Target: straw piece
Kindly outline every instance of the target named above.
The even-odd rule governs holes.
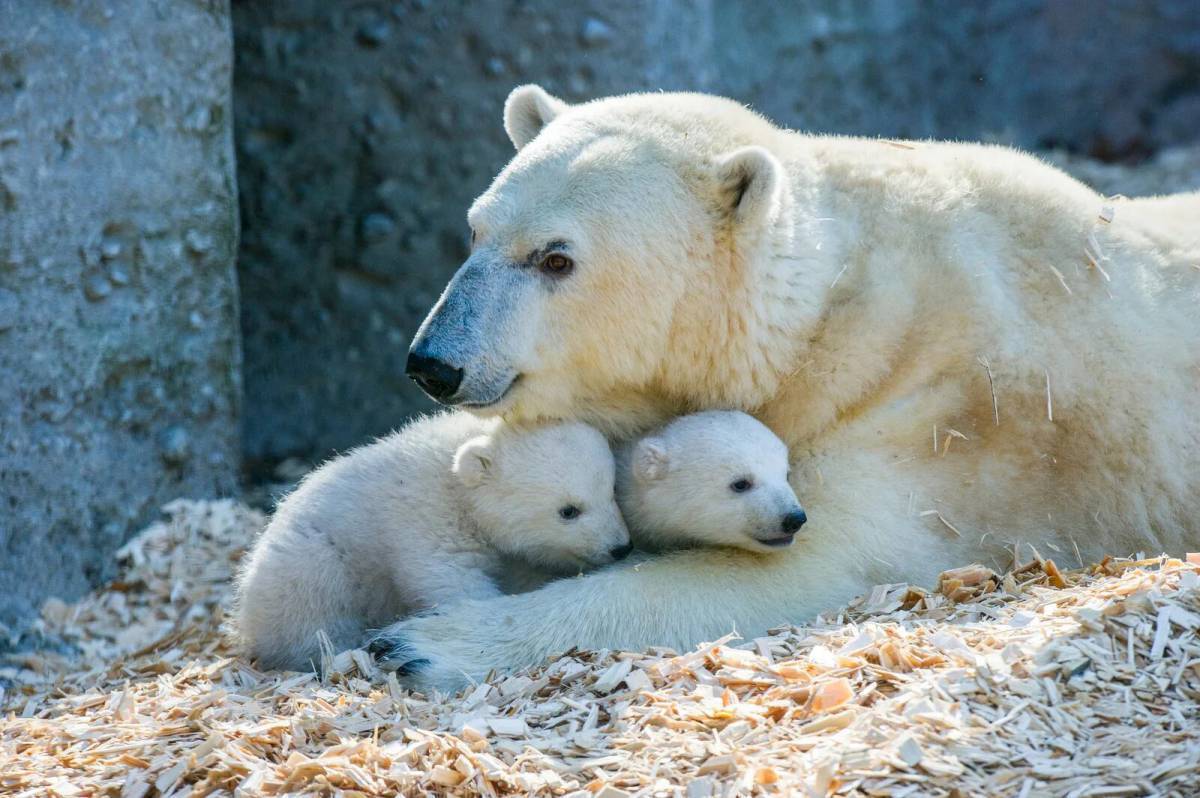
[[[994,425],[999,426],[1000,422],[998,406],[998,401],[995,388],[994,378],[989,359],[983,355],[976,359],[985,369],[988,379],[989,388],[991,395],[993,409]]]

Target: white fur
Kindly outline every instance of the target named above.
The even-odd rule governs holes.
[[[237,628],[244,650],[267,668],[310,668],[319,657],[317,631],[324,629],[338,650],[363,643],[366,632],[405,615],[458,599],[500,596],[497,582],[512,583],[510,571],[569,574],[612,561],[611,550],[628,544],[628,534],[613,498],[614,462],[608,443],[594,429],[579,423],[544,424],[530,429],[513,429],[457,412],[425,418],[383,439],[331,461],[310,475],[280,506],[249,557],[238,586]],[[564,505],[576,505],[582,514],[566,521],[558,513]]]
[[[535,85],[526,85],[511,92],[504,105],[504,125],[506,132],[516,148],[520,149],[530,142],[556,116],[567,109],[567,105]]]
[[[456,352],[468,378],[485,367],[495,401],[478,411],[512,417],[580,418],[618,436],[636,435],[674,415],[717,406],[750,411],[789,444],[811,518],[802,541],[774,558],[702,549],[598,573],[519,596],[468,602],[398,624],[388,632],[432,664],[413,679],[447,686],[497,666],[527,665],[568,647],[689,646],[732,630],[755,636],[772,624],[801,621],[885,581],[931,582],[940,570],[977,560],[1004,568],[1016,543],[1029,543],[1064,565],[1135,551],[1179,553],[1200,543],[1200,199],[1200,193],[1153,200],[1114,200],[1115,219],[1106,226],[1098,217],[1107,200],[1031,156],[997,146],[816,136],[783,130],[731,101],[692,93],[619,96],[560,110],[525,145],[468,214],[481,250],[502,266],[553,239],[569,241],[576,268],[565,280],[523,283],[508,325],[478,314],[471,347]],[[472,286],[459,283],[442,298],[449,307],[470,306]],[[454,326],[430,317],[422,339],[437,342]]]
[[[785,529],[785,520],[803,512],[789,479],[788,449],[768,428],[747,414],[735,411],[708,411],[680,417],[653,433],[620,449],[617,459],[617,499],[635,545],[642,549],[659,551],[696,545],[731,546],[757,552],[778,552],[791,543],[795,529]],[[750,487],[740,492],[733,487],[737,482]]]

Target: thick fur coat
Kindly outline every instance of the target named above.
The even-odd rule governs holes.
[[[1069,565],[1133,551],[1180,553],[1200,541],[1200,194],[1144,200],[1107,199],[1034,157],[998,146],[815,136],[781,129],[731,101],[693,94],[628,95],[570,107],[535,87],[521,87],[508,98],[505,123],[518,154],[469,211],[475,249],[422,327],[413,349],[462,369],[462,385],[445,401],[512,418],[579,418],[619,438],[633,436],[683,411],[741,408],[768,424],[792,449],[792,480],[810,515],[802,541],[774,557],[709,549],[671,554],[631,568],[616,567],[521,595],[465,602],[391,626],[376,649],[393,666],[425,659],[408,679],[447,687],[496,667],[526,665],[571,647],[610,648],[664,644],[685,648],[734,630],[751,637],[776,624],[801,621],[885,581],[931,582],[942,569],[975,561],[1003,568],[1021,543]]]

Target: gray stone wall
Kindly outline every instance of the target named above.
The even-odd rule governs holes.
[[[515,83],[537,79],[573,98],[656,85],[686,86],[697,67],[685,53],[705,21],[682,4],[665,4],[647,19],[644,2],[377,2],[331,3],[320,0],[235,3],[235,101],[243,227],[239,264],[246,359],[245,453],[252,466],[290,455],[319,456],[386,431],[428,404],[403,372],[409,337],[466,253],[466,209],[513,153],[501,125],[502,102]]]
[[[0,0],[0,623],[15,630],[47,594],[73,598],[109,575],[113,549],[171,497],[225,495],[235,490],[238,462],[237,416],[241,387],[234,259],[237,235],[235,174],[231,134],[231,36],[228,6],[220,0],[163,0],[133,3],[54,3],[43,0]]]
[[[751,104],[783,124],[815,131],[1002,141],[1034,149],[1058,146],[1105,158],[1137,156],[1200,137],[1200,19],[1195,0],[1005,0],[985,3],[798,0],[790,3],[664,0],[478,2],[258,0],[235,3],[236,115],[243,222],[239,272],[243,297],[247,400],[244,446],[251,464],[269,464],[289,455],[320,456],[385,431],[427,404],[401,373],[409,337],[465,253],[465,210],[512,154],[500,123],[501,104],[512,85],[535,80],[570,101],[640,89],[692,89],[724,93]]]
[[[1200,5],[1194,0],[993,0],[989,2],[840,0],[836,2],[750,3],[717,0],[714,6],[718,90],[746,100],[771,117],[798,128],[848,134],[997,141],[1037,150],[1061,146],[1100,159],[1141,157],[1166,146],[1200,139]]]

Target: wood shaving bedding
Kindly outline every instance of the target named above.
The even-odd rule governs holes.
[[[43,608],[42,632],[79,648],[75,659],[44,652],[15,656],[0,672],[7,685],[0,724],[0,794],[21,796],[290,795],[568,795],[576,797],[755,795],[1000,796],[1196,795],[1200,784],[1200,563],[1169,559],[1111,560],[1070,573],[1039,557],[1001,576],[978,564],[944,573],[934,593],[907,585],[881,585],[836,613],[747,642],[726,638],[688,652],[570,652],[541,667],[496,675],[454,697],[413,694],[376,670],[362,651],[328,652],[328,679],[297,673],[263,673],[236,657],[221,629],[237,561],[264,524],[263,515],[231,502],[179,502],[122,550],[123,578],[72,606],[52,600]]]

